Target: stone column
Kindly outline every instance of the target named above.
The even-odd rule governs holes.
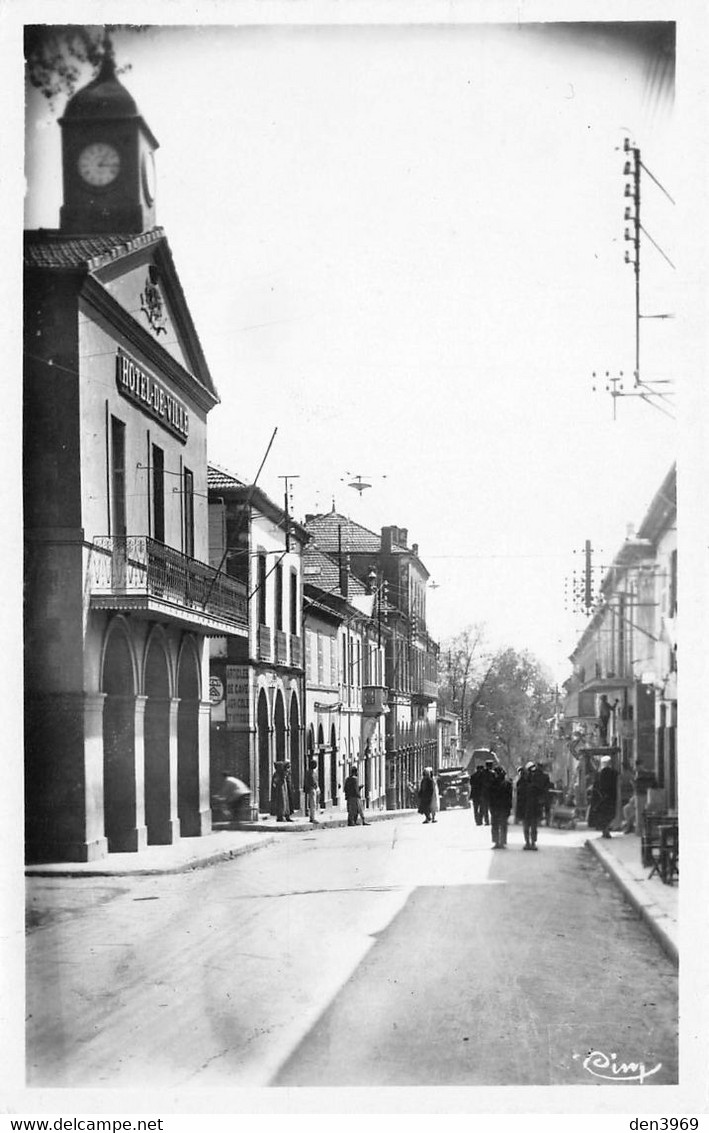
[[[104,856],[108,848],[104,827],[103,716],[105,693],[85,693],[76,695],[79,702],[83,701],[84,761],[85,812],[84,860],[89,861]]]
[[[28,862],[95,861],[107,853],[107,842],[104,834],[103,789],[103,716],[104,694],[81,692],[27,694],[25,708],[25,781],[26,803],[25,829]]]
[[[210,788],[210,740],[211,706],[208,701],[200,701],[198,707],[198,740],[199,796],[198,836],[204,836],[212,831],[212,818]]]
[[[169,816],[166,842],[173,843],[180,839],[180,823],[178,811],[178,722],[179,698],[172,697],[169,703]]]

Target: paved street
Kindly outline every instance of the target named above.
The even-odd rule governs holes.
[[[647,1085],[677,1081],[676,969],[586,848],[586,833],[541,829],[539,854],[521,853],[521,828],[512,826],[508,850],[491,851],[488,828],[475,828],[470,811],[445,811],[435,826],[424,826],[417,815],[361,827],[288,834],[258,852],[193,873],[133,878],[28,879],[28,1084],[32,1086],[255,1086],[604,1084],[644,1074]]]

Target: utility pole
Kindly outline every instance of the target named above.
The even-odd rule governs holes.
[[[277,477],[285,481],[284,488],[284,509],[286,517],[285,546],[286,553],[290,551],[290,508],[289,493],[290,481],[299,478],[299,475],[290,474]]]
[[[624,389],[623,370],[616,376],[605,370],[605,391],[610,393],[613,400],[613,416],[616,420],[616,400],[620,397],[638,397],[674,420],[674,414],[669,411],[673,395],[671,379],[648,380],[641,376],[640,330],[642,319],[670,319],[674,317],[671,313],[642,313],[640,293],[641,233],[645,236],[674,271],[675,265],[643,225],[641,219],[641,168],[674,206],[675,201],[660,182],[642,161],[640,148],[625,137],[623,147],[626,158],[622,174],[627,178],[624,190],[625,207],[623,219],[627,222],[624,231],[624,241],[632,247],[625,249],[625,263],[633,265],[635,299],[634,336],[635,356],[632,390]],[[592,389],[596,392],[599,375],[594,370]]]

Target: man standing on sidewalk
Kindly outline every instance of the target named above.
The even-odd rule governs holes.
[[[307,812],[311,823],[317,823],[316,815],[318,806],[319,786],[316,772],[318,765],[317,760],[311,759],[307,770],[304,777],[304,789],[306,797]]]
[[[344,783],[344,793],[347,805],[348,819],[348,826],[356,826],[358,818],[361,818],[362,825],[367,825],[364,814],[360,793],[357,768],[351,766],[350,773]]]
[[[589,826],[602,830],[602,838],[611,838],[610,829],[615,819],[617,800],[617,791],[618,771],[612,766],[611,756],[603,756],[600,761],[600,769],[594,782],[588,820]]]

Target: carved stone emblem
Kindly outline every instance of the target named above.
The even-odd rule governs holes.
[[[158,286],[158,273],[157,268],[151,265],[148,270],[148,275],[145,282],[144,291],[140,294],[141,310],[145,315],[151,328],[156,334],[167,333],[167,317],[163,301]]]

